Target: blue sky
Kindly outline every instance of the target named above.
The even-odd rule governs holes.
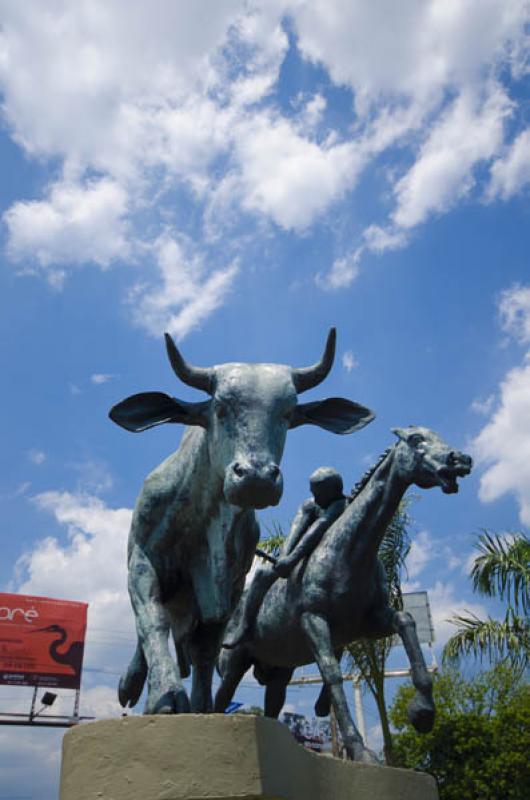
[[[425,491],[413,507],[415,523],[407,586],[429,590],[440,648],[449,633],[448,615],[463,608],[496,611],[471,593],[466,575],[474,533],[483,528],[507,532],[530,524],[530,278],[528,266],[530,157],[527,26],[530,11],[526,0],[364,2],[305,0],[127,3],[99,0],[0,3],[0,88],[3,100],[0,139],[2,238],[0,282],[3,394],[1,499],[3,519],[1,588],[90,601],[87,667],[117,672],[127,663],[134,637],[125,586],[125,544],[131,509],[144,476],[178,445],[180,431],[172,426],[132,436],[108,422],[107,411],[117,400],[140,390],[160,390],[191,400],[195,392],[176,383],[165,357],[162,332],[171,331],[189,360],[204,365],[233,360],[309,364],[319,357],[330,325],[338,327],[337,359],[330,377],[310,396],[347,396],[368,406],[378,414],[373,424],[351,437],[336,437],[314,428],[291,431],[282,463],[286,489],[280,506],[259,515],[265,526],[277,521],[286,527],[307,492],[307,475],[320,464],[336,465],[349,487],[391,442],[393,425],[425,424],[476,458],[476,468],[455,497]],[[23,731],[0,736],[7,758],[1,783],[35,798],[32,778],[21,771],[24,753],[42,764],[47,783],[40,800],[55,796],[59,736]],[[84,713],[116,714],[115,675],[87,670],[84,685]],[[308,690],[297,690],[288,701],[308,712]],[[9,686],[0,692],[2,707],[18,702]],[[254,702],[259,696],[249,683],[241,696]]]

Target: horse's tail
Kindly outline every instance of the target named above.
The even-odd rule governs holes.
[[[141,696],[147,677],[147,663],[140,642],[138,642],[134,655],[125,674],[120,679],[118,689],[118,698],[122,707],[135,706]]]

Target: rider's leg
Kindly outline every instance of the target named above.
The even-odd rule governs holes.
[[[272,566],[266,565],[258,568],[248,590],[243,596],[241,601],[243,605],[241,613],[236,627],[234,631],[230,631],[227,641],[223,643],[223,648],[232,649],[246,639],[251,638],[255,620],[257,616],[264,597],[268,590],[277,579]]]

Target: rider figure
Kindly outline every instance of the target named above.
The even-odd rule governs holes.
[[[287,578],[298,562],[312,552],[321,540],[324,533],[343,512],[348,502],[343,493],[343,483],[341,475],[334,469],[329,467],[320,467],[310,477],[310,487],[313,497],[303,502],[292,523],[289,534],[284,543],[281,554],[275,564],[268,564],[258,567],[248,590],[243,597],[243,608],[235,631],[223,646],[229,649],[233,648],[244,641],[252,638],[254,623],[265,595],[268,590],[279,577]]]

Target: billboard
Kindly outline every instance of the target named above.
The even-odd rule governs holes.
[[[430,644],[434,642],[434,631],[427,592],[425,591],[417,591],[415,592],[403,593],[402,597],[403,601],[403,610],[411,614],[416,624],[416,630],[420,644]],[[393,645],[403,645],[402,641],[400,637],[396,635],[393,641]]]
[[[7,593],[0,593],[0,684],[78,689],[80,687],[86,625],[87,607],[86,603]]]

